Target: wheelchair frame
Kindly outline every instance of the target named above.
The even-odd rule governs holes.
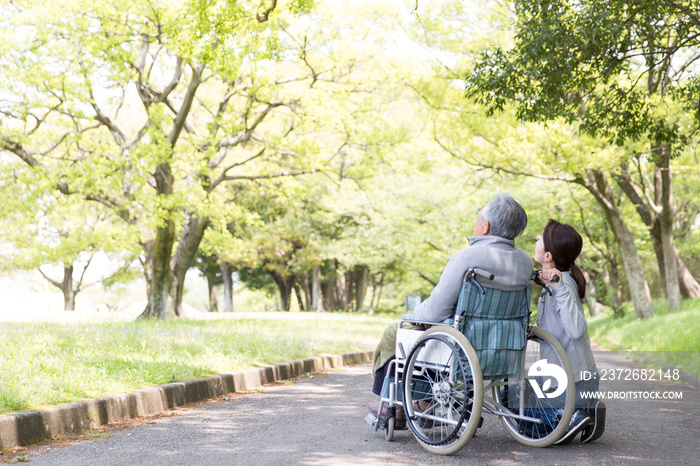
[[[551,334],[530,324],[525,330],[525,346],[522,350],[517,374],[503,377],[490,373],[485,386],[477,351],[460,329],[466,318],[458,312],[455,318],[438,323],[423,321],[411,316],[404,316],[397,332],[396,358],[387,365],[385,385],[380,398],[378,415],[369,414],[365,420],[376,430],[383,429],[387,440],[393,440],[394,431],[403,428],[396,426],[395,406],[402,405],[407,417],[406,424],[421,445],[434,454],[448,455],[457,452],[469,441],[483,421],[482,413],[497,415],[509,434],[522,444],[537,447],[546,447],[557,441],[565,433],[574,410],[575,388],[572,369],[563,347]],[[493,274],[477,268],[469,268],[465,274],[459,300],[470,286],[483,296],[487,293],[475,277],[493,281]],[[404,323],[430,325],[429,329],[422,331],[402,328]],[[532,280],[551,293],[548,287],[539,280],[539,271],[535,271]],[[549,396],[561,391],[559,383],[563,377],[566,383],[562,393],[555,397]],[[544,369],[556,372],[535,375],[543,370],[543,355],[547,353]],[[526,320],[530,315],[528,299]],[[552,363],[561,369],[552,368]]]

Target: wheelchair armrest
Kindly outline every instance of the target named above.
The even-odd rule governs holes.
[[[427,320],[426,319],[422,319],[414,314],[402,314],[402,322],[408,322],[420,324],[439,325],[439,324],[448,325],[454,325],[454,319],[450,318],[444,320],[440,322],[436,322]]]

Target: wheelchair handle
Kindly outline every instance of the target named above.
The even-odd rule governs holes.
[[[534,270],[533,274],[531,279],[538,285],[542,287],[550,296],[552,296],[552,292],[550,287],[541,280],[540,275],[542,271],[540,270]],[[549,282],[556,283],[560,281],[560,277],[556,274]]]
[[[466,272],[464,277],[463,282],[469,282],[474,286],[480,291],[482,295],[485,294],[485,291],[481,284],[475,279],[477,275],[487,280],[494,280],[494,274],[478,268],[476,267],[470,267]]]
[[[469,281],[477,275],[489,281],[494,279],[494,274],[476,267],[472,267],[467,270],[464,277],[464,281]]]
[[[541,272],[543,271],[538,269],[533,272],[533,277],[532,279],[537,282],[541,281],[540,276]],[[557,283],[561,280],[559,275],[555,275],[551,280],[548,280],[553,283]]]

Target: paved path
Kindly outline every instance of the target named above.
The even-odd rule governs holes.
[[[615,391],[682,391],[682,400],[608,400],[608,417],[606,434],[596,442],[582,446],[577,439],[570,445],[540,449],[522,446],[510,437],[495,417],[487,415],[482,429],[459,453],[449,457],[435,456],[423,451],[408,431],[397,431],[393,442],[385,442],[382,432],[373,432],[365,422],[366,403],[374,397],[369,391],[371,365],[362,364],[340,372],[300,380],[294,383],[267,387],[257,393],[206,404],[179,415],[117,433],[106,439],[99,439],[66,447],[41,447],[32,450],[30,458],[34,465],[147,465],[204,464],[261,465],[282,464],[305,465],[386,464],[480,464],[497,465],[521,463],[562,464],[697,464],[700,460],[700,390],[682,382],[603,382],[600,389]],[[599,368],[618,369],[642,367],[613,352],[596,352]]]

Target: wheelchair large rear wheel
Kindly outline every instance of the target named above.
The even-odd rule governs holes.
[[[407,416],[407,423],[419,443],[428,451],[435,454],[448,455],[459,451],[474,434],[480,422],[483,400],[483,384],[481,371],[475,351],[464,335],[452,327],[442,326],[434,326],[426,331],[414,345],[405,363],[402,388],[404,408]]]
[[[494,386],[493,395],[495,399],[508,403],[508,407],[513,413],[539,419],[540,422],[530,422],[507,416],[499,416],[510,435],[522,444],[537,447],[546,447],[558,440],[565,432],[569,424],[575,406],[575,389],[573,373],[569,360],[562,346],[549,332],[537,327],[529,327],[525,359],[524,377],[523,382],[510,380],[508,400],[502,400],[499,386]],[[522,391],[518,388],[522,384]],[[562,392],[555,396],[557,391]],[[560,384],[563,391],[559,390]]]

